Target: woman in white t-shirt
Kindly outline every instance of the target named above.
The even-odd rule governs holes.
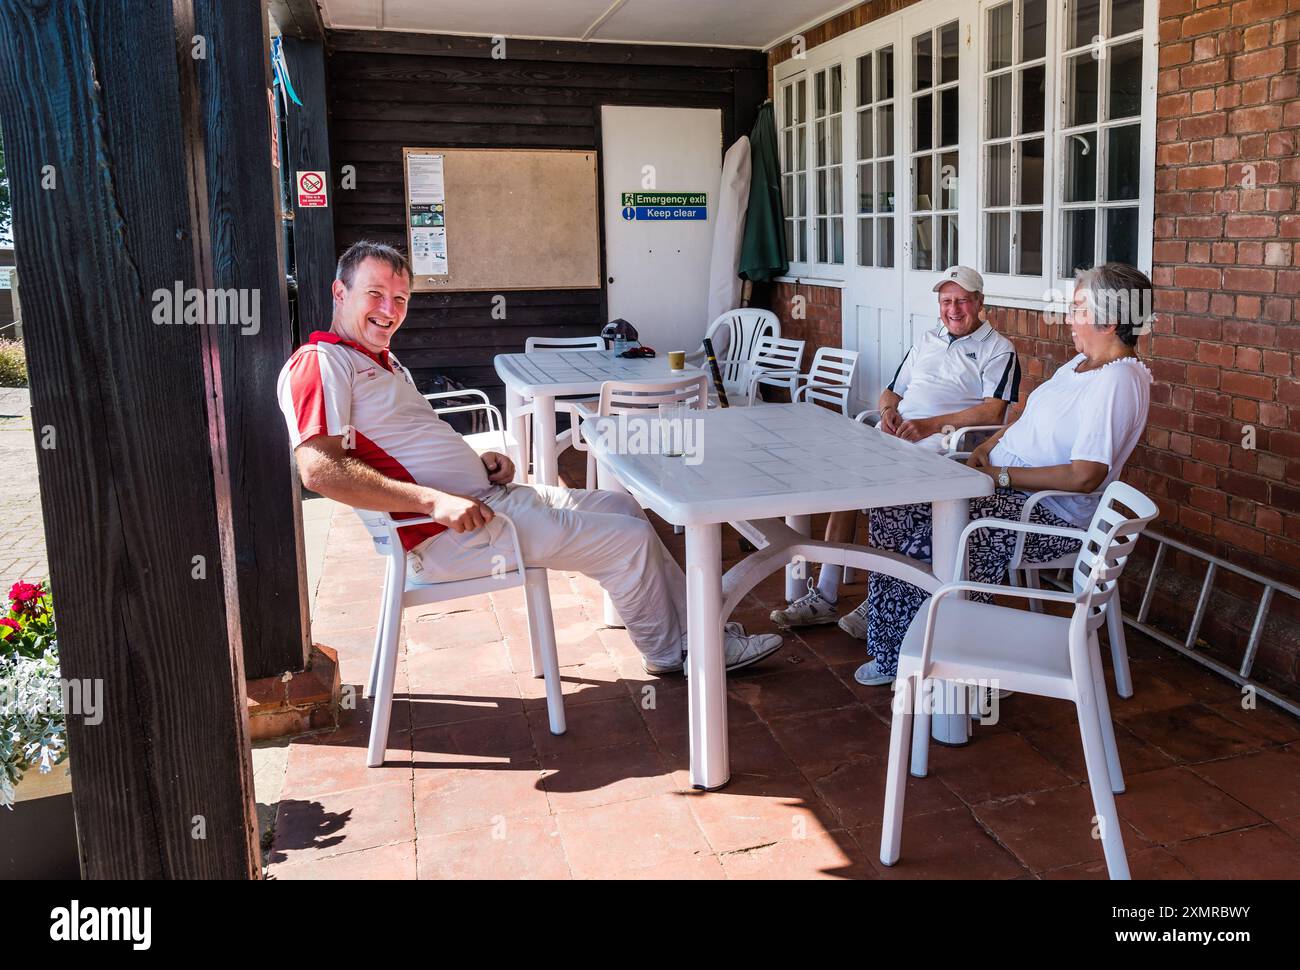
[[[1047,525],[1087,527],[1098,501],[1089,494],[1117,479],[1146,426],[1151,374],[1133,350],[1150,317],[1152,283],[1142,272],[1126,264],[1108,263],[1079,274],[1068,320],[1077,354],[1031,394],[1020,417],[974,449],[966,463],[992,477],[997,486],[993,496],[970,501],[970,518],[995,517],[1017,521],[1031,492],[1060,490],[1079,494],[1044,499],[1031,514],[1031,521]],[[857,609],[872,659],[856,672],[860,684],[886,684],[894,679],[900,645],[911,622],[929,594],[889,575],[871,574],[868,599]],[[871,511],[871,544],[929,562],[931,554],[931,507],[926,503]],[[967,573],[974,582],[1002,583],[1015,546],[1014,532],[987,529],[971,533]],[[1024,561],[1046,562],[1077,550],[1079,541],[1067,537],[1030,535],[1025,542]]]

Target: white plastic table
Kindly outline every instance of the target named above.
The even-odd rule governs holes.
[[[801,403],[700,411],[699,464],[656,454],[618,454],[609,447],[619,437],[601,426],[616,419],[596,419],[587,438],[597,457],[641,503],[671,523],[685,526],[688,627],[689,719],[692,786],[714,790],[729,780],[726,690],[722,624],[739,602],[761,580],[801,555],[807,561],[836,563],[887,573],[932,592],[950,579],[959,537],[969,518],[968,499],[993,493],[993,483],[986,475],[813,404]],[[813,513],[920,503],[933,503],[933,566],[886,550],[811,540],[781,520],[787,517],[799,524]],[[762,547],[721,575],[721,524],[730,522]],[[961,744],[969,738],[969,714],[935,714],[931,719],[935,738]],[[914,745],[913,774],[926,774],[924,745]]]
[[[520,407],[528,397],[535,401],[533,438],[535,481],[549,485],[558,485],[555,399],[562,396],[599,394],[602,383],[613,380],[628,382],[659,382],[675,377],[695,376],[702,373],[697,367],[671,372],[666,354],[653,358],[618,359],[612,351],[540,351],[529,354],[503,354],[495,357],[495,368],[506,388],[507,421],[517,444],[514,460],[517,481],[526,481],[526,463],[522,444],[527,440],[526,415],[517,414]]]

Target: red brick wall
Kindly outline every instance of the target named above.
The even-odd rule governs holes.
[[[1161,504],[1160,530],[1254,570],[1300,586],[1300,211],[1300,0],[1160,0],[1156,180],[1153,268],[1158,318],[1138,348],[1155,376],[1148,429],[1123,476]],[[1024,371],[1022,398],[1073,353],[1067,334],[1032,311],[990,306],[986,316],[1016,342]],[[771,296],[786,331],[817,346],[842,342],[838,327],[839,289],[778,283]],[[1204,634],[1223,649],[1240,649],[1249,631],[1259,587],[1223,577]],[[1256,663],[1264,679],[1300,683],[1300,637],[1286,618],[1300,616],[1288,598],[1279,597],[1272,608],[1278,618]],[[874,0],[803,32],[809,48],[910,4],[913,0]],[[1203,566],[1175,559],[1172,564],[1195,581],[1170,598],[1163,610],[1174,629],[1185,628]],[[790,300],[797,292],[807,296],[808,319],[793,320]],[[769,53],[771,65],[791,56],[789,41]],[[1243,447],[1243,439],[1253,427],[1255,448]]]

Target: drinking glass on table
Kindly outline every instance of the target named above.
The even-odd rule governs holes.
[[[660,452],[666,457],[680,457],[684,456],[685,422],[690,416],[690,408],[679,402],[659,404]]]

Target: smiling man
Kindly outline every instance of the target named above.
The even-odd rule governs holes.
[[[399,530],[414,582],[435,583],[489,575],[510,549],[505,520],[493,514],[497,509],[514,521],[527,566],[582,572],[607,589],[649,673],[680,672],[687,641],[685,578],[633,498],[621,493],[516,484],[510,458],[496,453],[477,454],[430,406],[389,347],[409,308],[411,273],[406,257],[388,245],[362,241],[351,246],[340,259],[332,289],[334,314],[330,330],[314,332],[286,363],[279,376],[278,395],[303,483],[315,492],[357,508],[431,517],[435,522]],[[728,670],[747,666],[774,652],[783,641],[773,634],[746,636],[738,624],[729,624],[724,639]]]
[[[905,356],[889,385],[880,393],[878,430],[934,451],[945,451],[945,429],[1002,423],[1008,404],[1018,397],[1020,372],[1014,345],[980,317],[983,306],[983,281],[981,275],[971,267],[951,266],[931,288],[938,294],[939,324],[924,331]],[[825,563],[815,586],[810,579],[808,593],[785,609],[772,611],[771,620],[782,628],[834,623],[857,638],[866,638],[865,603],[841,618],[836,604],[843,568]],[[827,541],[853,542],[857,511],[832,513],[826,532]]]

